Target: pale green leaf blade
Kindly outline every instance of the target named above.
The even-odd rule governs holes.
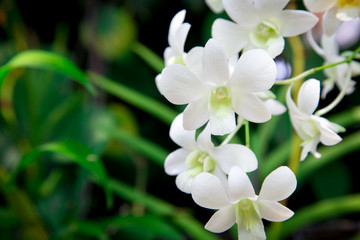
[[[57,72],[63,74],[81,84],[85,86],[91,93],[95,94],[95,90],[91,84],[88,80],[85,74],[75,65],[71,61],[64,57],[60,55],[42,50],[28,50],[19,53],[12,58],[10,60],[8,63],[1,67],[0,72],[1,84],[6,76],[8,71],[17,68],[30,68],[45,69]]]

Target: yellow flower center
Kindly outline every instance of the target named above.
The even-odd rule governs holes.
[[[359,6],[360,4],[359,5],[360,1],[358,0],[337,0],[337,5],[342,8],[343,7],[352,7]]]
[[[360,11],[360,0],[337,0],[338,9],[335,17],[342,21],[348,21],[355,18],[359,17]]]

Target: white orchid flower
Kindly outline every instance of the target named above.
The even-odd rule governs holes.
[[[284,221],[293,216],[293,212],[289,209],[277,202],[287,198],[292,194],[296,187],[297,183],[294,173],[287,167],[283,166],[278,168],[268,175],[264,181],[258,197],[246,173],[238,167],[233,167],[228,176],[228,185],[227,190],[215,176],[207,173],[202,173],[195,178],[192,191],[192,197],[197,204],[203,207],[211,209],[220,209],[210,219],[205,226],[205,229],[217,233],[225,231],[236,223],[238,228],[238,239],[255,239],[259,240],[266,239],[262,218],[275,222]]]
[[[342,22],[351,20],[360,16],[360,1],[356,0],[304,0],[304,3],[308,10],[312,12],[325,12],[322,23],[324,32],[327,36],[333,35],[340,26]]]
[[[322,98],[326,97],[327,93],[333,89],[335,82],[341,92],[345,86],[347,80],[348,70],[350,66],[352,69],[352,76],[356,76],[360,75],[360,63],[356,62],[357,61],[352,61],[350,65],[347,63],[341,64],[334,67],[325,69],[324,72],[327,78],[323,83]],[[335,39],[335,35],[329,36],[323,35],[321,41],[322,46],[324,51],[324,57],[325,61],[324,65],[342,61],[346,59],[344,56],[339,55],[339,47]],[[350,94],[355,90],[355,86],[356,82],[350,79],[350,84],[345,93]]]
[[[183,64],[183,58],[186,53],[184,51],[184,47],[187,36],[191,26],[189,23],[184,23],[185,16],[186,14],[186,10],[181,10],[183,11],[178,12],[173,18],[170,24],[168,39],[169,47],[165,48],[164,54],[165,66],[166,66],[177,63]]]
[[[172,20],[170,24],[169,30],[168,39],[169,46],[165,49],[164,54],[164,58],[165,66],[168,66],[172,64],[184,64],[184,57],[187,55],[184,51],[184,47],[187,36],[191,26],[189,23],[184,23],[185,16],[186,14],[186,10],[182,10],[175,15]],[[157,85],[160,78],[161,78],[161,74],[158,74],[155,79]]]
[[[222,2],[222,0],[205,0],[205,2],[212,11],[216,13],[221,13],[224,9]]]
[[[310,151],[316,158],[320,158],[321,154],[317,152],[317,146],[320,142],[325,145],[330,146],[338,143],[343,139],[336,132],[343,132],[345,129],[339,125],[333,123],[322,117],[313,115],[314,112],[318,105],[320,96],[320,82],[315,79],[310,79],[303,83],[299,91],[297,102],[297,106],[291,98],[291,85],[289,88],[287,93],[286,100],[292,125],[299,136],[303,140],[302,145],[301,160],[305,159]]]
[[[231,57],[242,50],[247,51],[251,49],[258,48],[264,49],[274,58],[283,52],[284,46],[284,37],[296,36],[309,30],[317,23],[318,19],[315,15],[309,12],[300,10],[282,10],[288,4],[289,0],[277,0],[273,1],[265,0],[223,0],[223,4],[226,12],[234,22],[222,19],[217,19],[212,26],[212,36],[221,42],[225,49],[227,56]]]
[[[173,141],[178,144],[181,148],[169,154],[165,161],[165,172],[170,175],[177,175],[176,182],[177,187],[183,192],[190,193],[193,179],[202,172],[206,172],[212,174],[220,179],[220,181],[226,183],[226,174],[228,174],[232,166],[238,166],[246,172],[256,171],[258,162],[254,153],[248,148],[242,145],[236,144],[228,144],[215,147],[211,140],[211,135],[206,127],[196,140],[195,137],[195,130],[189,131],[183,129],[183,114],[181,114],[175,118],[170,129],[170,136]]]
[[[219,42],[213,39],[210,39],[203,50],[201,74],[200,69],[194,70],[179,64],[175,64],[167,67],[162,71],[162,77],[158,82],[158,86],[161,93],[173,104],[188,104],[184,112],[184,128],[188,130],[194,130],[199,128],[208,121],[210,122],[210,132],[214,135],[223,135],[231,132],[236,128],[235,119],[235,112],[241,117],[252,122],[263,122],[267,121],[271,118],[271,114],[264,104],[254,93],[269,90],[275,82],[276,74],[276,66],[274,61],[264,50],[258,49],[244,53],[237,62],[234,71],[230,73],[228,60]],[[199,63],[194,66],[199,67]]]

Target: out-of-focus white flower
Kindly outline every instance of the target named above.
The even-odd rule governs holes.
[[[325,12],[323,19],[323,27],[325,34],[329,36],[334,34],[339,27],[343,21],[348,21],[352,19],[356,18],[360,16],[360,0],[304,0],[304,3],[308,10],[312,12]]]
[[[190,66],[186,67],[180,64],[176,64],[166,67],[162,72],[162,76],[158,82],[158,87],[161,93],[173,104],[189,104],[184,111],[184,128],[188,130],[194,130],[199,128],[209,120],[210,122],[210,133],[216,135],[223,135],[231,132],[236,128],[235,119],[235,112],[241,117],[252,122],[263,122],[267,121],[271,118],[271,114],[264,104],[254,93],[269,90],[275,82],[276,74],[276,66],[273,60],[264,50],[258,49],[244,53],[237,62],[234,70],[230,73],[228,60],[219,42],[211,38],[207,43],[203,51],[202,62],[202,71],[195,70]],[[199,64],[194,65],[198,68]]]
[[[264,49],[274,58],[283,52],[284,46],[284,37],[288,37],[298,35],[309,30],[317,23],[318,19],[315,15],[307,11],[295,10],[282,10],[290,0],[278,0],[274,1],[264,0],[222,0],[225,10],[234,22],[222,19],[217,19],[214,23],[212,29],[212,36],[220,41],[224,47],[226,54],[230,57],[238,53],[243,49],[246,51],[251,49],[258,48]]]
[[[228,189],[224,188],[223,184],[213,175],[206,173],[199,174],[194,180],[192,192],[192,197],[197,204],[203,207],[213,209],[220,209],[211,218],[205,226],[207,230],[218,233],[225,231],[236,223],[238,226],[238,239],[255,239],[259,240],[266,239],[262,218],[275,222],[284,221],[293,216],[293,212],[289,209],[277,202],[287,198],[292,194],[296,187],[297,183],[294,173],[287,167],[282,166],[278,168],[268,175],[264,181],[258,197],[246,173],[238,167],[231,168],[228,178]]]
[[[206,3],[213,12],[217,13],[221,13],[224,9],[222,2],[222,0],[205,0]]]
[[[348,63],[341,64],[334,67],[325,69],[324,72],[327,78],[323,83],[322,98],[326,97],[327,93],[333,89],[335,82],[337,86],[341,92],[344,87],[347,80],[349,67],[353,68],[352,69],[352,76],[360,75],[360,63],[356,62],[357,61],[352,61],[350,67]],[[324,52],[325,65],[345,60],[345,57],[339,55],[339,48],[334,35],[330,36],[323,35],[321,41]],[[355,90],[355,86],[356,82],[351,80],[350,84],[345,93],[350,94]]]
[[[315,79],[310,79],[303,83],[299,91],[297,102],[297,106],[291,98],[291,85],[289,88],[287,93],[286,100],[292,125],[297,133],[303,141],[302,144],[301,160],[305,159],[310,151],[316,158],[320,158],[321,154],[317,152],[317,146],[320,142],[325,145],[330,146],[338,143],[343,139],[336,132],[343,132],[345,129],[339,125],[331,122],[324,118],[313,115],[314,112],[318,105],[320,96],[320,82]]]
[[[360,30],[359,32],[360,26],[360,18],[356,18],[349,21],[347,21],[342,24],[341,25],[336,32],[336,40],[341,50],[342,49],[348,49],[360,40]]]
[[[177,175],[176,182],[177,187],[183,192],[190,193],[193,180],[197,175],[203,172],[211,173],[218,178],[222,182],[226,185],[226,176],[229,172],[231,167],[237,166],[246,172],[250,172],[257,169],[257,160],[255,154],[248,148],[242,145],[236,144],[228,144],[215,147],[211,140],[211,136],[208,128],[205,128],[195,141],[195,130],[189,131],[183,129],[183,115],[181,114],[173,120],[170,130],[170,136],[173,141],[178,144],[181,148],[169,154],[165,161],[165,172],[170,175]]]

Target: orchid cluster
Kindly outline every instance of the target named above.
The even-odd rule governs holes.
[[[255,171],[258,167],[258,161],[247,140],[245,145],[230,143],[231,139],[242,126],[249,127],[249,123],[263,123],[269,121],[273,115],[283,114],[287,108],[293,128],[302,141],[302,150],[298,160],[304,160],[310,151],[316,158],[322,157],[317,151],[318,144],[335,145],[343,139],[337,134],[344,131],[343,127],[329,121],[322,116],[334,108],[346,94],[350,94],[354,91],[355,83],[350,77],[360,73],[360,63],[347,60],[350,55],[353,61],[357,54],[339,55],[339,50],[334,35],[341,22],[357,17],[360,13],[360,1],[303,0],[309,11],[301,10],[285,9],[290,0],[205,0],[209,7],[216,13],[225,11],[231,20],[217,19],[212,26],[212,38],[208,40],[204,47],[197,46],[185,53],[184,46],[191,25],[184,22],[186,12],[183,10],[176,14],[171,22],[168,39],[169,47],[164,51],[165,68],[156,78],[156,84],[161,94],[170,102],[177,105],[186,105],[184,111],[174,119],[170,129],[170,138],[182,148],[171,153],[165,160],[165,172],[170,175],[176,175],[176,185],[182,191],[191,195],[195,202],[200,206],[211,209],[219,209],[204,227],[208,230],[216,233],[225,231],[237,223],[239,239],[266,239],[262,218],[274,222],[288,220],[294,213],[279,202],[289,197],[295,189],[297,183],[295,174],[287,166],[281,166],[266,176],[258,196],[255,192],[247,173]],[[296,36],[309,32],[310,45],[324,58],[325,74],[328,78],[322,82],[323,90],[318,79],[310,79],[304,82],[299,89],[296,104],[292,97],[293,83],[302,80],[305,75],[282,81],[276,80],[277,68],[274,58],[282,54],[285,44],[284,38]],[[318,21],[318,17],[311,12],[325,12],[322,23],[324,33],[320,45],[312,38],[311,31]],[[328,106],[315,112],[321,97],[325,98],[328,92],[333,89],[335,84],[340,90],[339,96]],[[276,99],[275,94],[270,90],[276,84],[289,85],[286,96],[286,107]],[[214,136],[226,136],[221,144],[213,144]]]

